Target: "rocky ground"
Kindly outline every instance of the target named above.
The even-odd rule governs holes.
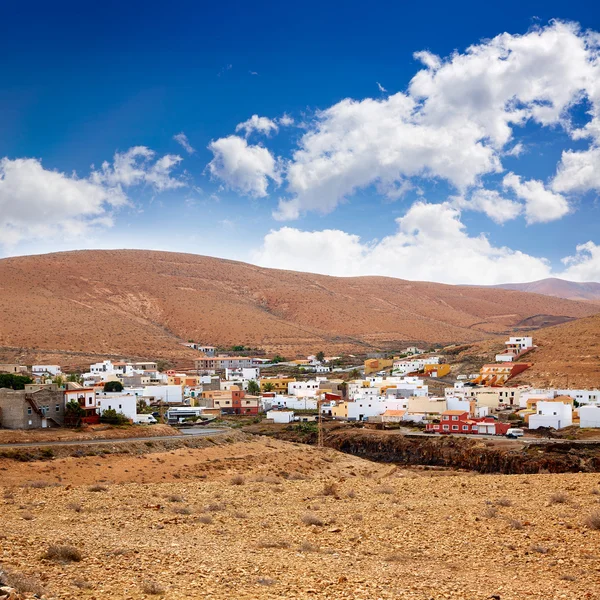
[[[33,593],[51,598],[225,598],[480,599],[600,599],[600,532],[588,516],[600,513],[600,474],[586,474],[494,476],[421,469],[407,470],[366,461],[328,449],[323,450],[281,441],[257,438],[247,441],[147,455],[55,459],[49,463],[3,463],[0,482],[0,579],[32,597]]]

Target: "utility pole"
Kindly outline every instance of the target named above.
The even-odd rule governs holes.
[[[321,449],[323,446],[323,429],[322,410],[321,410],[324,400],[317,400],[318,416],[318,437],[317,446]]]

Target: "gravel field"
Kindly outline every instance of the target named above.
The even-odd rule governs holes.
[[[240,442],[207,449],[183,449],[168,453],[140,456],[54,460],[45,480],[32,480],[33,464],[3,463],[3,484],[10,475],[11,485],[0,486],[0,563],[11,581],[51,598],[220,598],[436,599],[600,599],[600,529],[594,529],[588,516],[600,513],[600,474],[526,475],[480,475],[380,465],[340,453],[255,437],[251,442]],[[155,475],[143,484],[135,465]],[[30,468],[20,479],[12,472]],[[55,470],[60,473],[61,482],[54,481]]]

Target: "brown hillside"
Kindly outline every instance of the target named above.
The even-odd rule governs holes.
[[[179,344],[188,338],[217,345],[245,344],[289,355],[323,350],[334,352],[398,347],[403,342],[442,343],[477,341],[495,334],[504,334],[525,321],[585,317],[599,310],[597,306],[557,298],[500,289],[454,286],[377,277],[342,278],[261,268],[249,264],[194,255],[159,252],[122,250],[118,251],[80,251],[0,260],[0,345],[3,349],[1,360],[17,357],[48,361],[68,356],[62,363],[108,355],[187,359],[196,355]]]
[[[549,278],[541,280],[527,283],[507,284],[502,284],[494,287],[500,288],[541,294],[575,300],[585,300],[600,303],[600,283],[592,282],[573,282],[556,278]]]

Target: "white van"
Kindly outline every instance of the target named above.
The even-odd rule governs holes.
[[[506,433],[506,437],[513,438],[523,437],[524,433],[523,429],[519,428],[509,428]]]
[[[139,424],[156,424],[157,422],[156,418],[151,414],[136,414],[136,419],[135,417],[134,423]]]

